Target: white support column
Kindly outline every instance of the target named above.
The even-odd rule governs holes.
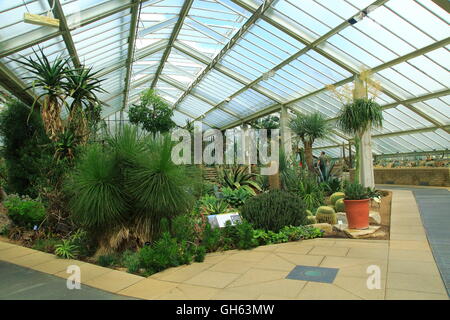
[[[285,105],[281,106],[280,115],[280,128],[281,142],[281,146],[283,149],[286,158],[288,161],[291,157],[292,153],[292,144],[291,137],[292,137],[289,125],[289,118],[288,109]]]
[[[373,161],[372,149],[371,140],[371,127],[370,127],[362,134],[360,143],[359,166],[360,170],[359,179],[360,184],[366,187],[374,188],[375,184],[374,180]],[[354,98],[367,98],[364,83],[360,78],[356,76],[355,81]]]

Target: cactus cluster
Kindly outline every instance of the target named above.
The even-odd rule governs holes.
[[[335,206],[336,201],[340,199],[343,199],[345,196],[346,195],[342,192],[337,192],[333,193],[330,197],[330,201],[332,206]]]
[[[328,206],[322,206],[317,209],[316,215],[316,219],[318,223],[328,223],[332,225],[337,224],[337,216],[335,211],[332,207]]]

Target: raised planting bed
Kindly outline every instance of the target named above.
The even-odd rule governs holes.
[[[417,167],[418,168],[375,168],[374,170],[375,184],[413,185],[422,186],[443,186],[450,187],[450,168]],[[350,170],[350,179],[352,179],[354,170]]]

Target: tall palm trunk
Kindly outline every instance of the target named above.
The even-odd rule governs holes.
[[[303,140],[304,147],[305,153],[305,158],[308,169],[308,170],[312,171],[314,170],[313,159],[312,146],[312,142],[305,140]]]

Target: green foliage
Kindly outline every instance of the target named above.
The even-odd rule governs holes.
[[[292,225],[297,226],[307,224],[306,213],[306,208],[303,200],[298,195],[284,191],[278,190],[272,190],[266,193],[260,194],[252,198],[248,199],[242,208],[241,213],[242,217],[254,225],[254,227],[277,232],[286,225]]]
[[[212,252],[216,251],[221,247],[222,243],[222,238],[221,229],[217,228],[212,228],[209,223],[207,223],[204,232],[202,239],[202,245],[206,248],[208,252]]]
[[[366,129],[370,129],[372,127],[381,127],[383,122],[383,115],[381,106],[372,99],[356,99],[351,103],[344,105],[338,117],[338,125],[345,133],[357,135],[361,135]]]
[[[66,183],[66,189],[71,198],[71,207],[75,221],[93,231],[104,233],[109,231],[110,226],[125,225],[138,233],[140,238],[145,242],[152,238],[156,238],[160,231],[160,223],[163,218],[171,219],[190,210],[194,201],[190,187],[190,182],[183,167],[175,165],[171,160],[172,143],[169,136],[164,135],[155,137],[146,135],[140,136],[135,128],[126,126],[113,136],[108,138],[103,146],[96,144],[88,146],[84,154],[77,163],[71,177]]]
[[[226,187],[221,189],[223,196],[224,200],[233,208],[238,208],[242,206],[246,201],[248,199],[254,195],[254,193],[250,190],[246,188],[230,189],[232,188]]]
[[[29,227],[33,227],[35,225],[39,225],[44,220],[45,216],[45,209],[43,205],[40,201],[32,199],[26,196],[10,195],[4,203],[4,205],[8,210],[8,215],[15,224],[19,226]]]
[[[196,249],[194,259],[195,262],[203,262],[205,258],[206,254],[206,248],[203,246],[197,246]]]
[[[228,209],[228,204],[225,200],[216,198],[215,196],[206,196],[204,197],[203,197],[199,200],[200,204],[200,209],[206,213],[206,214],[213,215],[222,214],[227,213]]]
[[[337,192],[333,193],[330,197],[330,199],[331,205],[335,206],[333,205],[335,205],[337,200],[345,198],[345,194],[342,192]]]
[[[243,222],[237,224],[235,227],[237,231],[237,245],[236,243],[237,248],[243,250],[247,250],[257,246],[258,244],[257,242],[254,238],[253,229],[252,225],[244,220]]]
[[[39,113],[36,111],[31,112],[30,108],[24,104],[16,100],[11,100],[6,103],[5,107],[0,114],[0,133],[3,145],[2,154],[5,160],[5,166],[7,181],[5,188],[7,193],[16,193],[22,195],[28,195],[34,197],[38,195],[35,185],[37,180],[44,176],[41,170],[43,159],[51,159],[52,155],[52,149],[43,147],[51,143],[46,135]]]
[[[324,203],[324,194],[323,190],[313,175],[303,170],[297,182],[297,187],[296,191],[305,204],[306,208],[311,211],[315,211],[315,209]]]
[[[298,137],[303,143],[306,160],[309,170],[313,170],[313,163],[312,148],[315,140],[320,139],[326,137],[330,130],[330,126],[328,121],[320,112],[315,112],[310,114],[301,114],[297,113],[295,118],[292,119],[290,123],[290,128]]]
[[[279,127],[279,117],[275,116],[270,116],[269,114],[269,116],[258,119],[254,121],[250,122],[250,124],[253,128],[260,129],[267,129],[265,130],[278,129]]]
[[[113,254],[109,254],[107,255],[103,255],[99,256],[97,262],[100,266],[104,267],[108,267],[113,265],[117,263],[118,259],[117,255]]]
[[[250,190],[255,189],[261,191],[261,187],[258,182],[254,181],[257,176],[259,176],[253,173],[249,173],[248,167],[244,166],[234,166],[226,170],[225,168],[218,172],[220,182],[224,187],[228,187],[232,189],[238,189],[242,187],[246,187]]]
[[[79,249],[71,240],[65,239],[61,241],[63,242],[56,245],[55,246],[55,254],[60,257],[66,259],[74,259],[78,254],[78,249]]]
[[[126,267],[128,272],[131,273],[137,273],[140,269],[140,257],[138,252],[134,252],[128,250],[123,253],[122,258],[122,264]]]
[[[143,129],[155,135],[157,132],[164,133],[175,127],[175,124],[172,120],[173,112],[169,105],[160,97],[156,93],[153,89],[146,89],[141,95],[141,99],[140,104],[129,107],[129,119],[132,124],[141,125]]]
[[[67,184],[67,189],[71,196],[70,205],[73,218],[79,224],[91,229],[105,229],[122,222],[126,213],[128,208],[118,168],[118,164],[115,160],[115,155],[104,151],[100,145],[94,144],[88,146],[85,152],[78,162],[72,174],[72,179]]]
[[[329,132],[330,128],[326,118],[320,113],[316,112],[317,113],[305,114],[301,114],[297,113],[295,118],[291,119],[290,127],[295,134],[297,134],[302,141],[306,141],[311,142],[311,146],[316,139],[325,138]]]
[[[60,244],[61,240],[59,239],[51,238],[47,238],[49,239],[38,239],[34,242],[32,247],[33,249],[49,253],[54,253],[56,244],[57,245]]]
[[[189,244],[185,241],[179,242],[174,238],[171,237],[170,233],[164,232],[159,240],[155,242],[150,246],[143,247],[139,252],[140,266],[146,269],[147,273],[155,273],[170,267],[175,267],[183,264],[187,264],[191,263],[197,253],[195,248],[192,244]],[[203,252],[197,252],[200,256]],[[201,257],[196,258],[201,260]]]
[[[357,183],[347,183],[344,188],[345,198],[347,200],[357,200],[368,199],[378,197],[380,196],[380,192],[374,189],[368,188],[363,187],[361,184]]]
[[[309,226],[297,226],[299,227],[291,226],[285,226],[277,233],[271,231],[267,231],[260,229],[254,230],[254,239],[261,245],[266,245],[280,243],[284,243],[290,241],[294,241],[310,239],[324,236],[323,233],[320,229]]]
[[[334,207],[335,205],[336,212],[345,212],[345,207],[344,200],[343,198],[336,200]]]

